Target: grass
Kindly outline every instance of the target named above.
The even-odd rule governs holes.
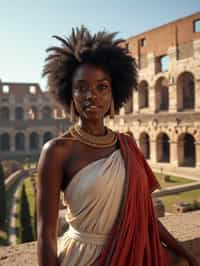
[[[176,193],[178,194],[162,197],[160,198],[164,204],[167,212],[176,212],[176,204],[182,202],[188,203],[192,203],[195,200],[200,201],[200,189],[195,189],[197,190],[187,191],[189,192]],[[162,175],[158,173],[156,173],[156,176],[162,188],[165,188],[180,185],[188,184],[195,181],[184,178],[174,176],[170,176],[170,180],[171,181],[167,182],[162,179]]]
[[[165,188],[174,186],[187,184],[193,182],[193,180],[190,180],[185,178],[174,176],[170,176],[170,180],[169,182],[165,182],[162,178],[162,175],[158,173],[156,173],[156,176],[162,188]]]
[[[26,170],[36,168],[37,164],[36,160],[35,162],[32,162],[28,163],[30,162],[26,163],[28,162],[24,163],[23,164],[23,168]]]
[[[165,206],[167,212],[175,212],[175,206],[173,206],[177,203],[183,202],[187,203],[191,203],[195,200],[200,201],[200,189],[195,189],[197,190],[187,191],[189,192],[184,192],[174,195],[162,197],[160,198],[163,202]]]

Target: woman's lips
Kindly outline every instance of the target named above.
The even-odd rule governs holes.
[[[87,101],[84,103],[84,109],[89,109],[93,110],[100,109],[100,106],[97,104]]]
[[[99,110],[99,107],[94,105],[89,105],[91,106],[88,106],[84,109],[89,110],[93,110],[94,111]]]
[[[87,111],[91,111],[95,112],[100,111],[101,107],[98,105],[93,104],[89,104],[89,105],[84,106],[84,109]]]

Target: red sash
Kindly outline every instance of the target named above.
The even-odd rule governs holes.
[[[159,185],[153,173],[136,144],[131,137],[121,134],[117,134],[122,155],[124,159],[126,170],[126,178],[123,197],[121,204],[120,211],[112,230],[111,236],[107,241],[103,249],[101,254],[95,263],[95,265],[102,266],[168,266],[170,265],[168,258],[160,241],[156,216],[155,215],[151,197],[151,192],[155,189],[159,187]]]

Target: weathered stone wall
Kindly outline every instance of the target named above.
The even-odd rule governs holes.
[[[174,236],[192,253],[197,257],[200,263],[200,211],[196,211],[194,212],[188,213],[175,215],[171,215],[160,219],[161,221]],[[31,243],[23,244],[14,246],[4,247],[0,247],[0,266],[37,266],[36,241]],[[177,256],[173,255],[173,266],[188,266],[187,262]]]

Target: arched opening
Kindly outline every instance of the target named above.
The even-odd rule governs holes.
[[[149,92],[148,83],[145,81],[141,81],[138,87],[138,91],[139,103],[139,109],[146,108],[149,106]]]
[[[189,72],[182,72],[184,73],[180,74],[177,80],[177,105],[178,111],[188,110],[196,108],[195,107],[195,80],[193,74]]]
[[[42,118],[45,119],[51,119],[52,117],[52,111],[50,107],[46,106],[42,109]]]
[[[3,151],[9,151],[10,149],[10,137],[8,133],[5,133],[1,135],[0,138],[0,150]]]
[[[18,151],[23,151],[25,148],[25,137],[23,133],[17,133],[15,136],[15,149]]]
[[[23,120],[24,118],[24,111],[22,107],[16,107],[15,112],[15,119],[18,120]]]
[[[43,144],[44,144],[48,141],[53,138],[53,134],[50,132],[45,132],[43,136]]]
[[[8,107],[4,107],[0,108],[0,120],[3,121],[8,121],[10,118],[10,112]]]
[[[29,117],[31,120],[35,120],[38,119],[38,111],[36,107],[34,106],[32,106],[29,110],[28,112],[29,116]]]
[[[139,140],[139,144],[141,149],[143,153],[145,158],[148,159],[150,159],[150,144],[149,135],[146,133],[144,132],[140,134]]]
[[[168,135],[164,133],[160,133],[157,137],[156,142],[157,158],[157,162],[170,162],[170,148],[169,139]]]
[[[169,95],[168,84],[168,80],[166,78],[162,77],[158,79],[155,86],[156,102],[156,111],[167,111],[169,108]]]
[[[32,132],[30,135],[29,141],[30,145],[30,150],[37,150],[39,147],[39,136],[36,132]]]
[[[196,154],[195,145],[195,141],[194,137],[190,134],[189,133],[185,133],[180,136],[178,140],[178,158],[179,166],[185,166],[192,167],[196,165]]]

